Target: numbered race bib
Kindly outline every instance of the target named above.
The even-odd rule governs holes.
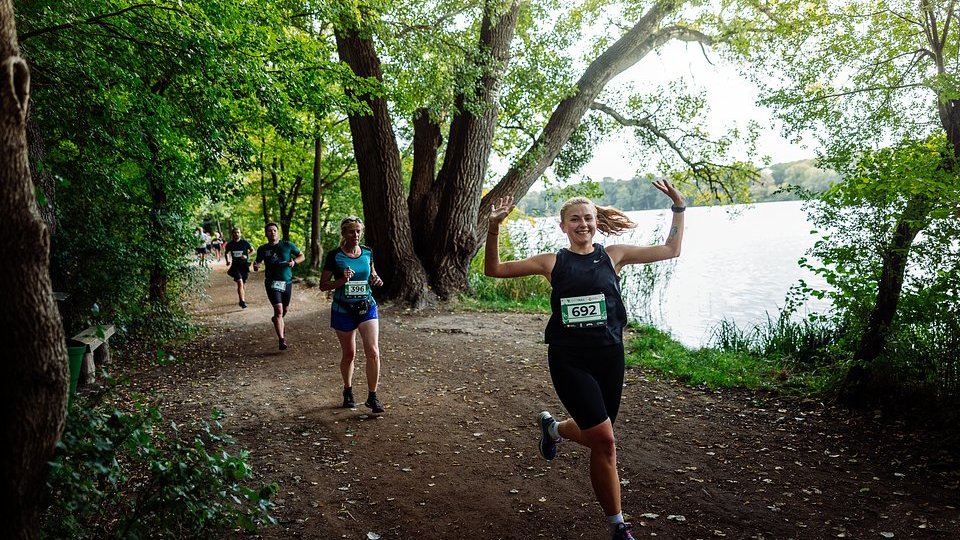
[[[270,285],[271,289],[281,292],[285,292],[287,284],[285,281],[272,281]]]
[[[564,326],[569,327],[588,327],[605,325],[607,320],[607,308],[604,294],[586,296],[561,298],[560,303],[561,318]]]
[[[368,294],[368,285],[366,281],[347,281],[344,286],[344,293],[347,298],[353,298],[366,297]]]
[[[243,257],[244,256],[244,252],[242,251],[233,251],[232,254],[233,257],[239,259]]]

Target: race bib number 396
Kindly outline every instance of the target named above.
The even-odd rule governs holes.
[[[368,292],[367,289],[367,281],[347,281],[344,286],[344,294],[349,298],[366,297]]]
[[[607,311],[605,297],[602,293],[594,295],[565,298],[561,298],[560,302],[561,318],[563,325],[569,327],[583,327],[600,326],[606,324],[607,316]]]

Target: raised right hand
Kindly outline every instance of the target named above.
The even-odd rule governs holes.
[[[513,205],[514,200],[512,196],[507,196],[498,199],[492,204],[489,219],[489,224],[498,226],[503,222],[515,206]]]

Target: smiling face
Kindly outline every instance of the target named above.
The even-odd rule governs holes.
[[[561,221],[560,226],[562,231],[567,235],[571,245],[591,245],[597,230],[596,208],[592,203],[586,202],[576,202],[576,203],[565,205],[561,212]]]

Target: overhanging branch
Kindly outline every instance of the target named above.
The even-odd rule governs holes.
[[[99,15],[85,19],[61,24],[24,33],[18,36],[18,39],[21,43],[31,38],[46,34],[87,25],[99,24],[107,19],[119,16],[132,11],[149,8],[155,8],[170,11],[181,14],[186,14],[185,10],[171,6],[167,6],[154,3],[142,3],[130,6],[114,12]]]

